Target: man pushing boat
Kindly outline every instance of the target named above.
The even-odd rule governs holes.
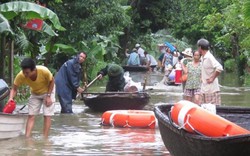
[[[106,92],[111,91],[124,91],[125,82],[124,75],[124,71],[122,67],[116,64],[112,63],[113,64],[109,64],[104,68],[102,69],[96,74],[99,75],[101,74],[102,75],[98,78],[101,79],[105,76],[108,75],[109,79],[106,86]]]

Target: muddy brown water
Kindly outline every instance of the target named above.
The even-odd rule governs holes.
[[[100,125],[102,113],[97,113],[92,111],[85,106],[82,101],[76,101],[73,106],[74,114],[68,115],[63,115],[58,113],[60,109],[58,102],[56,109],[57,113],[53,118],[53,122],[49,139],[47,140],[43,140],[41,133],[43,125],[43,120],[42,116],[37,116],[32,138],[27,139],[22,136],[13,139],[3,140],[0,141],[0,155],[21,156],[59,156],[63,155],[72,156],[95,155],[163,155],[167,156],[170,155],[163,143],[158,129],[118,128],[103,126]],[[157,84],[161,79],[162,75],[155,73],[151,75],[148,75],[147,82],[148,88],[153,87],[155,88],[149,91],[150,95],[151,95],[150,104],[145,107],[146,110],[153,110],[155,104],[160,102],[167,103],[174,103],[182,99],[182,90],[181,86],[164,86]],[[221,88],[222,92],[222,101],[223,105],[228,105],[249,106],[250,96],[249,97],[250,87],[237,87],[224,77]],[[145,77],[145,73],[139,74],[131,74],[134,81],[138,82],[139,81],[143,82]],[[104,90],[104,86],[93,86],[90,91]],[[223,82],[230,82],[227,84],[223,84]]]

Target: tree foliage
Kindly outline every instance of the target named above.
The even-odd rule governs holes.
[[[60,33],[63,41],[74,44],[80,41],[90,39],[97,34],[107,36],[110,34],[115,34],[119,32],[122,32],[124,27],[128,25],[130,21],[130,17],[126,13],[124,8],[120,5],[118,0],[107,0],[103,1],[89,0],[64,0],[62,4],[50,5],[55,10],[57,14],[60,18],[63,25],[68,31]]]
[[[11,2],[5,3],[0,5],[0,11],[3,16],[7,19],[9,20],[13,19],[17,16],[21,16],[27,20],[37,18],[44,19],[44,20],[48,19],[53,25],[56,29],[61,30],[65,30],[61,25],[59,21],[58,16],[52,11],[42,6],[38,5],[34,3],[19,1],[15,1],[17,2]]]
[[[53,36],[57,35],[53,29],[57,29],[58,31],[65,30],[61,25],[57,16],[54,12],[45,7],[43,7],[34,3],[27,2],[21,1],[16,1],[12,2],[9,2],[1,4],[0,7],[1,22],[0,26],[1,30],[0,32],[5,32],[1,34],[1,48],[0,53],[1,59],[1,66],[7,66],[4,64],[9,64],[9,70],[13,66],[13,62],[7,62],[5,58],[10,57],[8,58],[13,58],[12,53],[14,53],[19,56],[22,55],[28,55],[35,58],[40,54],[39,48],[41,43],[40,41],[46,38],[47,40],[49,37],[46,35]],[[42,19],[40,20],[47,20],[48,24],[44,21],[43,22],[43,26],[41,31],[35,31],[27,29],[23,26],[30,20],[35,18]],[[3,71],[6,69],[0,69],[0,75],[3,79],[7,74]],[[12,74],[9,74],[9,82],[12,82]],[[12,71],[7,71],[7,73],[14,72]],[[48,35],[43,34],[45,33]]]
[[[6,31],[12,33],[13,33],[13,32],[7,19],[1,14],[0,15],[0,33],[2,33]]]

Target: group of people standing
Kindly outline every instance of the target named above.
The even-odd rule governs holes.
[[[127,64],[129,66],[141,66],[145,65],[151,68],[151,72],[157,65],[159,69],[161,67],[165,70],[165,75],[163,81],[167,83],[175,80],[170,80],[170,74],[175,72],[174,68],[181,68],[183,75],[187,76],[187,80],[182,82],[184,94],[184,99],[188,100],[200,105],[201,103],[221,104],[220,90],[217,76],[218,77],[223,70],[222,66],[215,58],[210,51],[210,45],[208,40],[204,39],[197,40],[197,50],[194,51],[190,48],[186,48],[181,54],[177,52],[176,48],[171,48],[166,45],[162,53],[158,59],[158,64],[153,56],[149,54],[142,48],[141,48],[140,44],[136,44],[134,48],[129,55],[127,49],[125,52],[126,56],[129,57]]]
[[[8,101],[13,100],[17,93],[17,89],[22,85],[28,85],[31,89],[31,94],[28,103],[28,117],[25,136],[30,138],[35,121],[35,116],[39,114],[41,108],[43,105],[44,123],[44,127],[43,131],[44,137],[48,137],[49,132],[51,125],[51,118],[54,114],[55,91],[58,97],[61,107],[61,113],[73,113],[72,108],[72,99],[75,99],[77,94],[84,92],[85,88],[80,86],[81,75],[81,65],[86,59],[88,55],[84,52],[79,52],[77,56],[65,62],[61,67],[54,78],[52,74],[47,67],[38,65],[30,58],[25,58],[21,63],[21,70],[15,78]],[[197,43],[198,50],[191,54],[191,51],[187,52],[184,52],[184,59],[181,61],[183,72],[188,74],[188,78],[185,84],[184,93],[185,99],[192,101],[193,100],[196,104],[205,103],[220,104],[221,102],[219,85],[217,78],[223,69],[220,63],[214,58],[209,49],[209,42],[205,39],[200,39]],[[106,75],[110,76],[107,84],[106,91],[124,91],[125,81],[123,76],[124,72],[120,65],[110,64],[97,73],[100,79]],[[153,70],[157,65],[156,60],[149,54],[137,44],[129,55],[128,65],[139,66],[146,65]],[[169,66],[173,66],[173,56],[177,56],[177,54],[173,54],[168,47],[163,57],[162,65],[165,65],[167,71]]]
[[[141,45],[137,43],[130,53],[128,49],[126,49],[125,54],[128,58],[127,65],[130,66],[144,66],[148,67],[150,71],[153,71],[156,66],[157,66],[157,62],[155,58],[141,47]]]
[[[187,58],[182,60],[182,64],[183,74],[187,74],[187,78],[186,82],[183,83],[184,89],[184,99],[188,100],[200,105],[201,104],[209,103],[219,105],[221,104],[220,87],[219,89],[218,77],[223,70],[223,69],[222,65],[218,62],[212,54],[209,49],[209,41],[205,39],[201,39],[197,41],[197,46],[198,50],[194,51],[192,57]]]

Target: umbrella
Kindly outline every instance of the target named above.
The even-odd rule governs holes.
[[[168,48],[169,47],[171,52],[174,53],[172,52],[176,51],[176,48],[170,43],[166,41],[165,44]]]

